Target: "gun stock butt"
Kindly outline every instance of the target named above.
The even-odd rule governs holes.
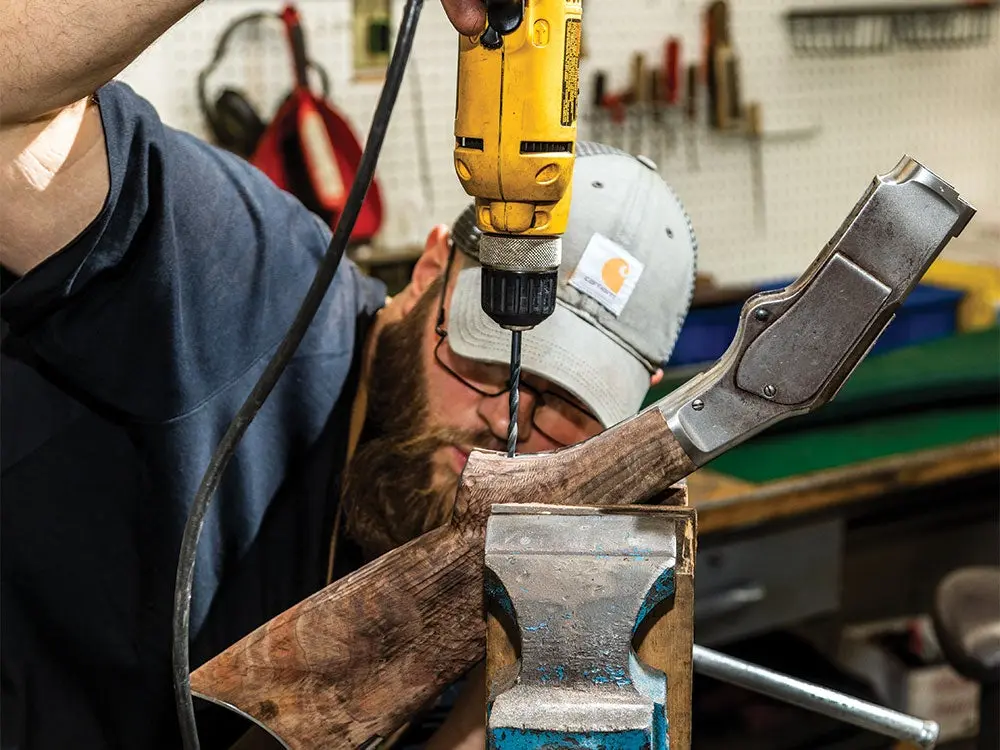
[[[198,696],[250,717],[292,750],[365,746],[374,738],[388,736],[481,658],[485,648],[485,628],[480,607],[467,604],[482,600],[482,550],[473,539],[449,524],[389,553],[284,612],[209,661],[192,674],[192,690]]]

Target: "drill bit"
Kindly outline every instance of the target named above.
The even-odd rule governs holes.
[[[510,370],[509,409],[509,419],[507,443],[507,451],[508,457],[514,457],[518,438],[519,390],[521,363],[521,331],[512,331],[511,347]]]

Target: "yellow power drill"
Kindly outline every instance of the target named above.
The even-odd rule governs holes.
[[[541,323],[554,311],[561,243],[568,219],[576,140],[582,10],[581,0],[487,0],[487,25],[477,37],[460,36],[454,158],[456,172],[466,192],[475,199],[477,224],[482,233],[479,259],[482,266],[482,308],[499,326],[512,331],[508,454],[513,456],[516,448],[521,333]]]

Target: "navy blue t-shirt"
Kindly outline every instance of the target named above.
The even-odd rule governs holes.
[[[123,83],[111,83],[97,93],[109,155],[110,193],[98,217],[73,243],[20,279],[4,279],[2,314],[5,326],[2,390],[2,501],[0,509],[3,748],[150,748],[178,746],[170,673],[171,607],[179,544],[187,512],[207,463],[230,420],[260,375],[295,314],[329,243],[330,231],[320,220],[241,159],[164,125],[152,107]],[[254,628],[323,586],[362,343],[371,318],[384,301],[385,288],[344,260],[299,351],[241,442],[217,494],[201,539],[192,606],[192,659],[196,667]],[[199,721],[211,748],[212,731],[226,732],[212,708]]]

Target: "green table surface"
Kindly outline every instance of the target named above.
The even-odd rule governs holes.
[[[834,401],[811,414],[789,419],[713,460],[706,468],[750,482],[761,483],[902,453],[947,446],[1000,434],[1000,329],[993,328],[981,331],[962,333],[868,357],[854,372]],[[647,404],[665,396],[684,380],[668,377],[648,394]]]

